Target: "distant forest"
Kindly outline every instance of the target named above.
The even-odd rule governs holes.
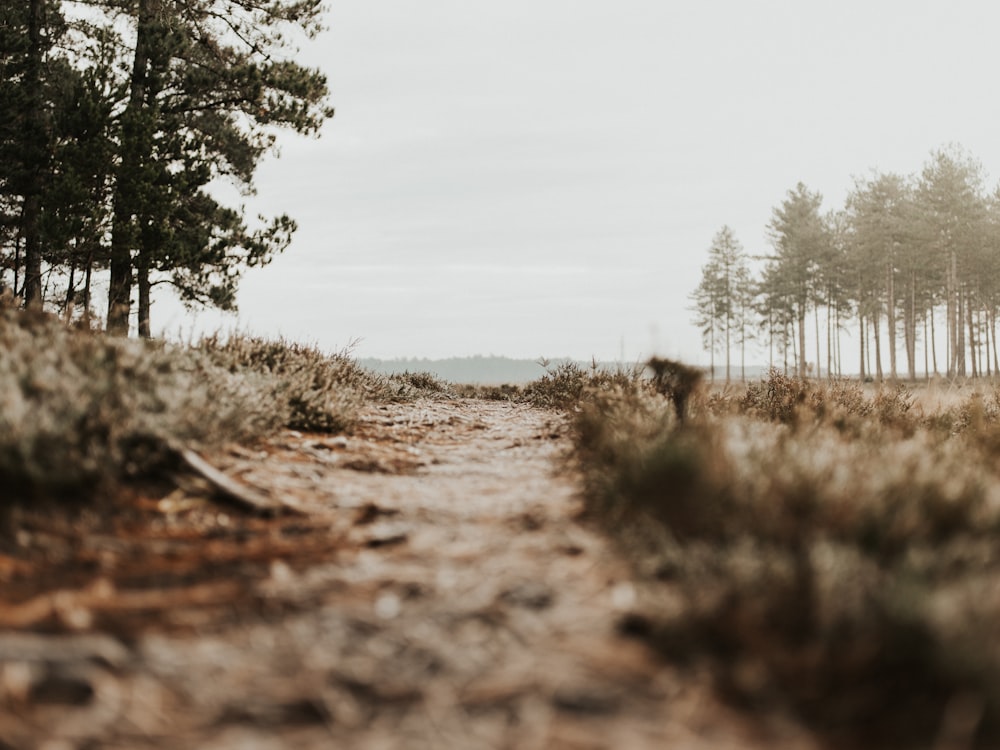
[[[732,376],[734,352],[741,368],[745,367],[747,343],[753,342],[767,350],[770,364],[803,377],[822,373],[843,376],[842,333],[853,332],[860,378],[917,378],[917,373],[976,377],[1000,375],[997,339],[997,315],[1000,308],[1000,188],[987,193],[981,163],[960,148],[955,146],[933,152],[918,175],[875,173],[856,181],[843,208],[822,214],[820,194],[799,183],[774,210],[767,230],[772,252],[749,257],[729,227],[723,227],[713,239],[699,285],[692,295],[696,318],[715,371],[717,353],[723,355],[726,378]]]
[[[264,264],[289,244],[296,223],[288,216],[245,218],[243,206],[222,206],[209,188],[222,179],[245,195],[253,194],[256,167],[273,146],[278,129],[314,134],[330,115],[325,75],[296,63],[293,42],[319,32],[322,0],[21,0],[0,3],[0,291],[29,307],[74,309],[88,318],[94,301],[94,273],[107,274],[107,330],[119,334],[129,332],[133,290],[138,294],[138,332],[150,335],[151,288],[169,283],[185,302],[232,308],[243,269]]]

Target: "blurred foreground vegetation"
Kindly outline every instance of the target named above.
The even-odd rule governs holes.
[[[775,372],[743,389],[693,393],[682,422],[669,399],[669,387],[657,389],[645,378],[594,387],[584,382],[573,420],[575,460],[584,477],[587,516],[618,542],[635,565],[642,605],[622,622],[623,631],[649,640],[669,661],[708,673],[728,700],[752,710],[791,714],[815,728],[821,738],[838,747],[1000,747],[1000,448],[1000,387],[908,389],[902,385],[863,389],[858,383],[805,381]]]

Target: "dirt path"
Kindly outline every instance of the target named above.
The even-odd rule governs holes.
[[[640,642],[616,635],[616,625],[638,595],[604,539],[577,522],[574,476],[557,468],[567,445],[557,417],[547,412],[504,403],[442,400],[373,408],[349,438],[288,433],[259,452],[238,451],[214,460],[225,472],[302,508],[304,516],[262,520],[220,510],[196,484],[162,499],[152,494],[134,499],[142,512],[115,524],[79,518],[61,531],[32,530],[30,517],[18,537],[24,552],[0,559],[0,748],[465,748],[726,748],[810,746],[793,727],[756,725],[717,705],[698,675],[681,675],[657,662]]]

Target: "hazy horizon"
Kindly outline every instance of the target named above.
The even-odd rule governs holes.
[[[991,31],[1000,27],[1000,6],[979,2],[848,2],[822,7],[790,2],[614,3],[589,0],[483,5],[444,0],[431,4],[343,0],[328,13],[329,31],[306,47],[302,59],[328,72],[336,114],[319,140],[282,136],[282,157],[263,164],[250,212],[289,212],[301,225],[291,248],[268,267],[247,272],[239,297],[240,317],[187,313],[164,301],[153,308],[154,329],[171,334],[230,327],[342,349],[354,340],[358,357],[466,356],[491,352],[515,358],[559,357],[637,360],[654,353],[708,364],[689,307],[712,236],[728,224],[751,255],[768,251],[765,232],[772,210],[799,180],[824,195],[824,210],[841,205],[855,178],[878,170],[917,173],[934,149],[957,142],[983,161],[988,173],[1000,164],[1000,141],[994,133],[998,105],[984,84],[1000,62]]]

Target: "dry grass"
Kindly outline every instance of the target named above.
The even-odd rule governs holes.
[[[553,368],[548,368],[546,374],[522,388],[517,400],[540,408],[563,409],[571,409],[579,405],[587,393],[596,390],[622,388],[632,388],[641,382],[647,387],[652,387],[649,383],[640,379],[641,372],[640,368],[610,370],[599,367],[595,362],[588,370],[573,362],[564,362]]]
[[[111,338],[96,332],[69,329],[51,317],[1,310],[0,315],[0,488],[0,506],[20,500],[88,501],[107,494],[122,480],[155,475],[171,468],[178,446],[210,451],[227,443],[253,441],[280,428],[332,432],[351,429],[360,407],[369,400],[404,400],[424,395],[445,396],[447,388],[430,376],[410,375],[382,378],[362,370],[346,355],[327,355],[314,348],[245,336],[211,337],[191,346]]]
[[[996,747],[1000,739],[1000,557],[995,543],[1000,527],[1000,411],[996,394],[971,393],[936,412],[925,411],[906,387],[883,388],[870,395],[853,383],[819,385],[772,374],[765,382],[751,384],[741,396],[723,394],[701,399],[687,423],[679,422],[667,401],[640,389],[591,391],[575,421],[577,459],[584,474],[588,513],[632,554],[638,572],[663,599],[682,603],[649,618],[642,629],[669,659],[709,664],[722,692],[736,702],[755,708],[792,711],[833,742],[870,747],[930,747],[945,732],[958,706],[969,710],[966,747]]]

